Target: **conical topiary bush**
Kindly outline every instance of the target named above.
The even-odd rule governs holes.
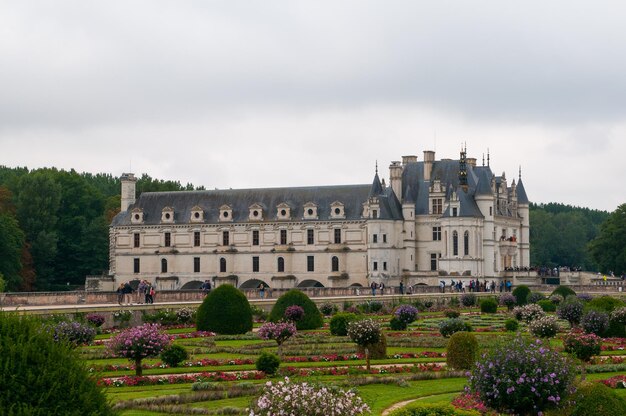
[[[321,313],[314,302],[303,292],[297,289],[292,289],[281,296],[275,304],[270,313],[269,320],[275,322],[285,319],[285,311],[289,306],[298,305],[304,309],[304,315],[302,319],[296,322],[296,326],[298,330],[316,329],[322,327],[323,323],[323,318]]]
[[[226,284],[220,286],[213,290],[204,300],[198,310],[196,317],[196,325],[198,330],[214,332],[218,334],[243,334],[252,330],[253,323],[251,307],[245,295],[239,290],[231,285]]]

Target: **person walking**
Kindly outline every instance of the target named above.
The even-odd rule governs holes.
[[[372,282],[370,286],[371,288],[372,296],[375,296],[376,294],[377,285],[376,282]]]
[[[124,295],[124,303],[130,305],[132,305],[132,300],[131,296],[134,291],[132,287],[129,282],[125,282],[122,290]]]

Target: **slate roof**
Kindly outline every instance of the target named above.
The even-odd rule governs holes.
[[[138,208],[143,210],[144,218],[143,226],[161,224],[161,213],[163,208],[171,206],[174,210],[174,223],[179,224],[189,223],[192,208],[197,205],[204,210],[204,223],[219,223],[219,208],[227,204],[232,210],[234,222],[249,222],[249,207],[256,203],[264,207],[263,218],[269,222],[276,218],[276,207],[282,203],[287,203],[291,208],[291,220],[302,220],[304,210],[303,205],[310,201],[318,206],[317,212],[319,220],[330,220],[331,203],[338,201],[344,204],[345,219],[350,220],[362,219],[362,204],[367,201],[371,186],[366,185],[350,185],[307,187],[271,188],[194,191],[159,192],[144,192],[127,211],[119,213],[113,220],[111,226],[131,225],[130,216],[133,209]],[[381,214],[397,215],[396,209],[386,202],[389,198],[381,198]]]
[[[529,200],[526,193],[521,177],[520,176],[517,186],[516,190],[517,192],[517,196],[518,204],[524,204],[528,205],[529,204]]]

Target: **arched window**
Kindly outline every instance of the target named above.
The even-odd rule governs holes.
[[[285,271],[284,258],[282,257],[278,257],[277,262],[277,271],[279,272],[283,272]]]
[[[226,271],[226,259],[224,258],[220,258],[220,271],[221,273],[225,273]]]
[[[469,232],[467,231],[465,231],[464,236],[464,255],[467,256],[469,255]]]
[[[457,231],[454,231],[453,234],[453,242],[452,240],[453,246],[453,254],[454,256],[458,256],[458,235]]]
[[[166,259],[162,259],[161,262],[161,273],[167,273],[168,271],[168,264]]]
[[[334,256],[333,256],[331,260],[331,268],[332,272],[338,272],[339,270],[339,261],[338,257]]]

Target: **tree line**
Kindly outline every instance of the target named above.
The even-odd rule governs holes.
[[[108,273],[109,224],[120,208],[120,179],[109,174],[95,174],[46,168],[30,170],[25,167],[11,168],[0,165],[0,287],[10,291],[59,290],[69,289],[84,284],[85,276]],[[626,203],[612,213],[554,203],[530,205],[531,264],[539,266],[563,266],[580,267],[585,270],[621,273],[626,271]],[[194,190],[205,189],[189,184],[183,185],[177,181],[154,179],[144,173],[137,181],[137,198],[143,192]]]

